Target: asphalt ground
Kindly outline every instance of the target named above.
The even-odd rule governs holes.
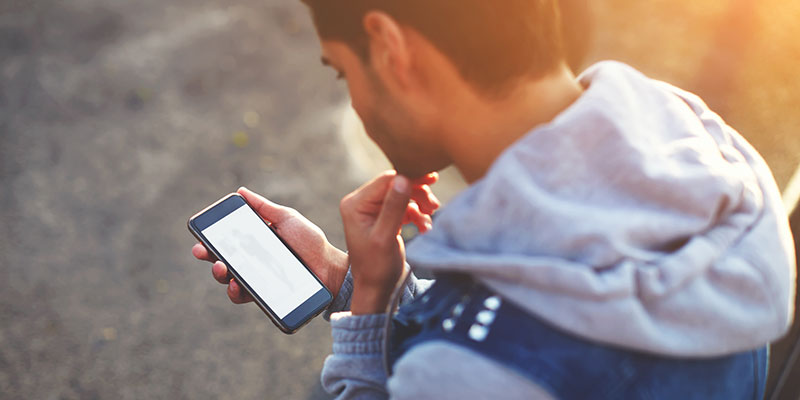
[[[326,398],[317,377],[331,345],[327,323],[319,319],[292,336],[282,335],[254,305],[236,306],[228,301],[223,287],[211,279],[209,266],[194,260],[189,251],[194,241],[186,229],[186,219],[196,211],[242,184],[299,210],[323,228],[334,245],[344,246],[337,201],[383,165],[379,155],[369,147],[347,107],[346,87],[320,65],[317,41],[305,9],[296,1],[263,0],[221,1],[0,0],[0,397],[12,399],[172,398],[299,399]],[[596,31],[586,62],[610,58],[629,62],[647,73],[701,94],[763,152],[782,187],[787,185],[800,159],[798,100],[800,84],[794,76],[800,51],[795,22],[800,16],[798,2],[762,1],[749,10],[746,0],[694,2],[613,0],[595,3]],[[461,186],[451,171],[439,191],[446,199]]]
[[[320,319],[293,336],[282,335],[255,306],[235,306],[228,301],[223,287],[211,280],[210,267],[191,258],[193,240],[186,228],[187,217],[242,184],[298,209],[321,226],[336,245],[343,246],[337,200],[359,183],[349,179],[347,155],[337,133],[335,112],[346,102],[346,89],[319,65],[319,48],[305,10],[295,2],[147,1],[132,2],[50,1],[3,3],[0,56],[3,78],[0,153],[2,157],[2,219],[0,303],[0,398],[65,398],[232,398],[325,398],[317,378],[330,344],[328,325]]]

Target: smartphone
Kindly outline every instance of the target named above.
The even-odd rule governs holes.
[[[228,195],[191,217],[188,222],[189,231],[212,253],[225,264],[238,283],[254,298],[255,302],[281,331],[288,334],[294,333],[326,308],[333,300],[332,294],[294,252],[239,194],[233,193]]]

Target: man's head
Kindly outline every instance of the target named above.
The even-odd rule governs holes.
[[[514,90],[520,82],[539,79],[563,65],[564,59],[556,0],[505,0],[501,1],[471,0],[301,0],[309,6],[322,43],[324,63],[336,69],[348,82],[353,105],[364,123],[367,132],[401,173],[414,177],[444,167],[450,163],[437,134],[438,126],[447,115],[442,115],[443,106],[465,89],[485,99],[501,98]]]

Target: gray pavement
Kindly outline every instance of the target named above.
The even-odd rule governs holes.
[[[359,144],[364,136],[352,136],[353,120],[346,112],[346,87],[319,65],[318,45],[307,14],[297,0],[171,0],[108,1],[96,0],[0,0],[0,399],[136,399],[148,398],[326,399],[317,378],[330,346],[328,324],[319,319],[292,336],[282,335],[254,305],[236,306],[227,301],[224,288],[211,279],[209,266],[192,259],[189,250],[194,241],[184,226],[190,214],[243,184],[301,212],[322,227],[333,243],[343,248],[337,201],[379,166],[374,152]],[[685,85],[691,77],[657,68],[672,65],[650,55],[650,45],[636,46],[636,33],[624,38],[618,31],[616,2],[599,8],[601,34],[591,58],[621,58]],[[761,137],[757,120],[745,134],[762,144],[783,186],[797,164],[800,142],[793,130],[799,117],[793,114]],[[781,103],[761,102],[762,108],[788,107],[797,91],[788,91]],[[446,184],[445,198],[460,186],[455,178]],[[650,16],[649,6],[640,5],[630,11]],[[703,93],[718,102],[726,99],[724,93]],[[749,105],[734,103],[728,109],[734,114]],[[665,9],[675,9],[672,2],[660,2]]]
[[[318,46],[306,12],[299,2],[258,0],[233,4],[221,1],[169,1],[105,2],[94,0],[0,2],[0,222],[0,324],[0,397],[37,399],[136,398],[325,398],[317,379],[330,343],[326,322],[318,320],[292,337],[281,334],[254,305],[236,306],[228,302],[223,287],[211,280],[209,267],[192,259],[189,251],[193,241],[186,228],[186,219],[202,207],[244,184],[281,202],[296,207],[323,228],[335,244],[343,244],[338,218],[338,198],[354,187],[333,114],[346,100],[346,91],[319,62]]]

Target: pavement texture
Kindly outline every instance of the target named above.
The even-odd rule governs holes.
[[[281,203],[292,205],[321,226],[335,244],[343,247],[337,201],[359,182],[349,180],[349,167],[333,115],[346,101],[346,88],[320,66],[318,44],[304,8],[295,2],[149,1],[131,2],[69,1],[2,2],[0,64],[3,75],[0,149],[2,164],[0,261],[5,277],[0,282],[0,392],[4,398],[109,398],[132,399],[154,398],[285,399],[325,398],[317,378],[330,344],[328,324],[319,319],[291,337],[278,332],[257,307],[231,305],[222,286],[211,280],[210,266],[193,260],[189,251],[194,241],[185,227],[188,217],[219,197],[245,184]]]
[[[255,305],[235,306],[228,301],[223,287],[211,278],[209,265],[195,261],[189,252],[194,241],[186,228],[187,217],[241,184],[300,211],[320,226],[336,246],[345,247],[338,212],[338,200],[382,167],[379,154],[367,145],[347,104],[346,86],[320,65],[318,43],[305,9],[295,0],[192,1],[0,0],[0,369],[0,399],[140,399],[144,398],[205,399],[327,399],[317,378],[330,346],[328,324],[320,318],[290,337],[278,332]],[[694,2],[611,0],[595,5],[596,32],[586,62],[608,58],[625,60],[651,74],[700,93],[765,154],[782,186],[786,186],[800,158],[800,139],[797,134],[800,85],[794,75],[800,48],[795,40],[800,9],[795,2],[761,1],[745,15],[745,40],[727,40],[732,12],[748,6],[745,0]],[[440,192],[446,200],[462,185],[450,170]]]

